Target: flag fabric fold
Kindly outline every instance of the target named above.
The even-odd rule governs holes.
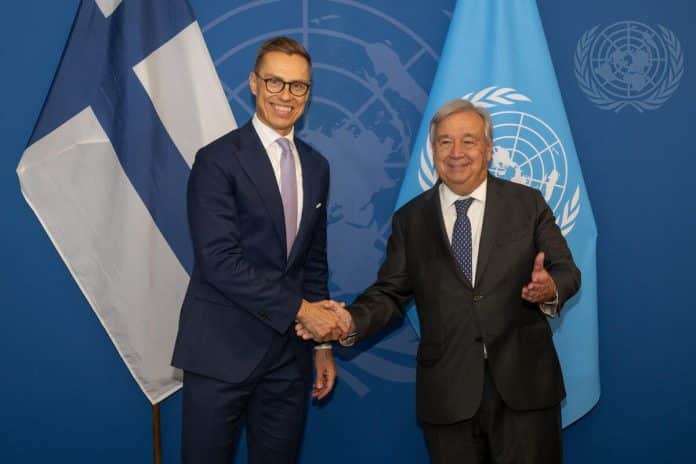
[[[397,208],[433,185],[437,179],[428,140],[428,123],[440,106],[453,99],[465,98],[491,112],[494,128],[494,150],[489,170],[493,175],[538,188],[552,209],[582,273],[582,290],[565,305],[561,318],[551,320],[556,348],[559,354],[568,396],[562,405],[563,425],[567,426],[589,411],[598,400],[600,394],[598,352],[596,266],[595,254],[597,231],[538,10],[534,0],[513,0],[502,2],[486,0],[459,0],[455,8],[428,102],[397,203]],[[407,313],[417,333],[420,329],[416,311],[411,307]]]
[[[188,233],[185,200],[186,183],[196,150],[237,126],[197,23],[186,0],[152,0],[147,2],[112,0],[83,0],[80,5],[73,27],[52,85],[28,145],[17,168],[22,191],[140,388],[152,403],[157,403],[181,387],[180,374],[169,365],[181,306],[193,258]]]

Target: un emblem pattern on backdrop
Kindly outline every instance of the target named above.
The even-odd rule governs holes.
[[[659,32],[645,24],[634,21],[620,21],[601,29],[597,25],[584,33],[578,42],[574,56],[575,74],[581,89],[594,104],[601,109],[618,112],[627,107],[632,107],[640,112],[657,109],[669,99],[678,87],[684,72],[684,63],[681,45],[675,34],[663,26],[658,24]]]
[[[530,98],[514,89],[491,86],[476,92],[466,94],[463,98],[490,111],[494,129],[493,151],[489,172],[497,177],[539,189],[556,216],[556,220],[564,236],[568,235],[573,228],[580,212],[580,185],[575,185],[573,190],[568,188],[568,165],[566,151],[560,139],[552,127],[533,114],[511,110],[495,111],[502,106],[512,107],[519,102],[531,102]],[[437,180],[437,174],[433,165],[430,139],[421,151],[420,167],[418,177],[421,188],[426,190],[434,185]]]

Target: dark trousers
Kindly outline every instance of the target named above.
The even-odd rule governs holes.
[[[237,443],[241,424],[244,419],[247,427],[248,463],[253,464],[292,464],[296,462],[302,435],[311,380],[309,375],[301,369],[287,337],[279,337],[260,364],[245,382],[233,384],[185,371],[183,385],[182,464],[229,464]]]
[[[560,405],[547,409],[527,411],[515,411],[505,405],[486,367],[484,386],[481,404],[478,411],[471,419],[448,425],[423,424],[425,439],[432,464],[560,464],[562,460],[561,424]]]

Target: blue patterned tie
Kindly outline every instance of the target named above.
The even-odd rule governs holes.
[[[457,218],[453,227],[452,240],[452,251],[460,269],[468,279],[469,283],[472,283],[472,242],[471,225],[467,213],[468,210],[473,201],[473,198],[458,200],[454,202],[457,214]]]

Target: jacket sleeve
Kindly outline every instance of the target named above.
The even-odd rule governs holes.
[[[537,220],[535,230],[535,243],[537,250],[544,252],[545,256],[545,267],[555,282],[558,293],[558,303],[557,310],[558,314],[566,301],[576,294],[581,285],[581,274],[574,262],[571,252],[556,222],[552,212],[540,192],[535,190],[537,215]]]
[[[371,336],[389,324],[392,319],[404,317],[404,308],[413,295],[413,288],[407,272],[405,237],[398,215],[394,215],[392,222],[392,232],[388,242],[385,260],[380,268],[376,282],[362,293],[348,308],[353,318],[356,330],[356,339],[360,340]]]

